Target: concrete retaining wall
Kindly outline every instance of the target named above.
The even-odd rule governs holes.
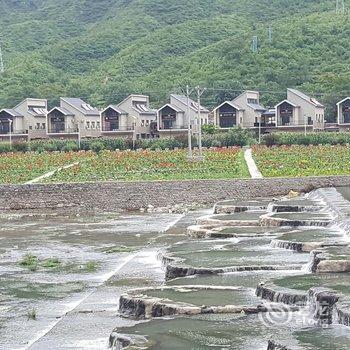
[[[350,186],[350,176],[338,176],[336,177],[318,177],[285,179],[281,178],[277,179],[225,180],[180,181],[148,182],[118,182],[100,183],[66,184],[0,185],[0,211],[27,209],[55,208],[66,208],[73,207],[91,210],[137,210],[148,205],[159,207],[178,204],[190,204],[195,203],[212,205],[218,201],[228,199],[244,199],[269,196],[286,195],[290,190],[301,191],[308,191],[314,188],[341,186]]]

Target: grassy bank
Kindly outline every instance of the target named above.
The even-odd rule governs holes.
[[[98,153],[92,152],[46,153],[10,153],[1,155],[5,163],[0,168],[0,183],[23,183],[30,180],[58,167],[79,161],[79,165],[61,171],[44,181],[49,182],[83,182],[106,181],[130,181],[153,180],[174,180],[242,178],[250,177],[241,148],[235,147],[204,151],[204,161],[188,161],[186,150],[162,151],[150,151],[146,150],[134,152],[128,151],[102,151]]]
[[[257,165],[264,177],[295,177],[312,176],[335,175],[346,175],[350,174],[350,147],[339,145],[311,146],[294,145],[292,146],[283,146],[270,148],[265,146],[257,146],[253,147],[253,155]]]

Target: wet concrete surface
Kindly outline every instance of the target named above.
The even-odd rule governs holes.
[[[107,349],[109,334],[117,325],[128,325],[132,322],[119,316],[118,307],[120,295],[131,287],[156,286],[163,283],[164,273],[161,262],[157,257],[160,248],[183,239],[185,232],[184,228],[195,218],[208,212],[204,210],[184,217],[179,214],[113,214],[90,216],[65,216],[2,217],[0,233],[0,349]],[[35,268],[21,264],[29,254],[37,259]],[[44,263],[53,258],[59,261],[58,266],[47,268]]]

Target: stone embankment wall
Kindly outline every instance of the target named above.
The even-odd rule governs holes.
[[[19,210],[25,209],[29,210],[47,208],[78,208],[92,210],[138,210],[149,205],[157,207],[180,204],[190,204],[194,203],[212,205],[218,201],[228,199],[242,199],[271,196],[286,195],[290,190],[301,191],[309,191],[315,188],[341,186],[350,186],[350,176],[337,176],[333,177],[285,178],[272,179],[220,180],[176,181],[87,183],[79,184],[44,184],[22,185],[0,185],[0,211]]]

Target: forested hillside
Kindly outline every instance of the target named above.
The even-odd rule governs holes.
[[[315,93],[320,100],[328,105],[328,118],[334,115],[334,103],[350,93],[350,45],[349,41],[350,29],[349,14],[335,14],[335,0],[98,0],[0,0],[0,34],[6,71],[0,78],[0,108],[12,106],[27,96],[48,98],[52,106],[59,96],[75,96],[85,98],[98,106],[119,102],[128,93],[149,93],[155,105],[165,101],[169,93],[181,90],[186,84],[207,86],[205,101],[209,108],[226,98],[232,98],[244,89],[257,89],[263,92],[263,103],[271,106],[285,97],[285,88],[297,87],[309,93]],[[251,49],[251,42],[254,35],[259,37],[259,50],[254,54]],[[272,27],[272,41],[268,40],[268,27]],[[350,1],[345,5],[350,8]]]

